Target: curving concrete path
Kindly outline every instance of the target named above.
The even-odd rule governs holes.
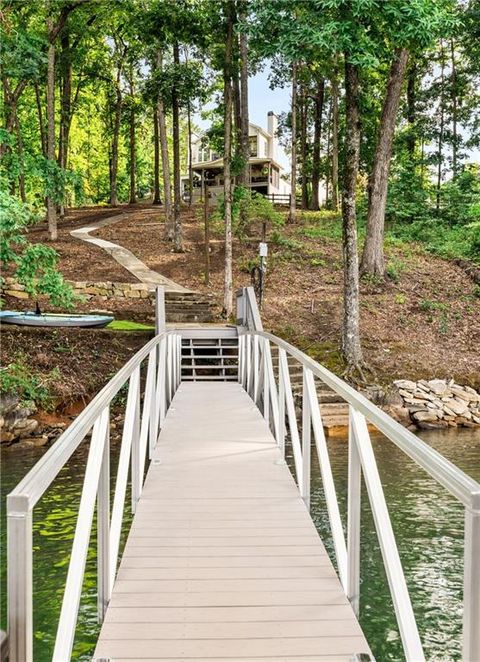
[[[90,236],[90,233],[109,225],[114,224],[127,218],[136,212],[128,213],[124,212],[119,214],[97,222],[92,225],[70,231],[70,235],[75,238],[95,245],[101,248],[111,255],[117,262],[133,275],[141,282],[154,287],[159,286],[163,286],[165,291],[184,292],[189,292],[190,290],[169,279],[155,271],[149,268],[129,250],[115,243],[96,237]]]

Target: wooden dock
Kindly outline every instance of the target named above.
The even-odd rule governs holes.
[[[300,662],[349,661],[370,650],[292,477],[259,410],[238,383],[218,382],[185,382],[180,385],[166,417],[133,522],[95,653],[95,660],[229,660]]]

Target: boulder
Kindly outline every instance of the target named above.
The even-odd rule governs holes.
[[[438,421],[438,413],[433,410],[427,410],[425,411],[418,411],[413,414],[413,418],[418,422],[433,422]]]
[[[433,379],[428,382],[428,386],[430,391],[437,395],[443,395],[447,389],[447,385],[445,381],[446,380],[437,379]]]
[[[448,402],[446,407],[444,407],[444,411],[448,410],[451,411],[456,415],[462,416],[464,412],[468,411],[468,406],[466,402],[451,398]]]
[[[409,391],[414,391],[416,387],[416,383],[414,381],[408,380],[396,380],[395,382],[394,380],[394,385],[398,387],[399,389],[403,389]]]

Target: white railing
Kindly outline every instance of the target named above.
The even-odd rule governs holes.
[[[159,334],[142,348],[105,386],[7,498],[9,662],[32,662],[33,653],[32,519],[34,507],[68,460],[91,431],[91,437],[83,487],[53,656],[54,662],[66,662],[70,657],[73,645],[94,511],[97,503],[98,617],[102,622],[110,597],[118,565],[119,548],[130,464],[131,476],[132,513],[142,492],[147,454],[151,458],[167,410],[180,381],[181,369],[181,336],[170,332]],[[111,401],[128,382],[128,392],[113,503],[110,517],[110,463],[109,422]],[[141,406],[141,368],[146,361],[147,365],[143,403]]]
[[[360,556],[361,478],[363,474],[405,654],[408,662],[422,662],[425,658],[375,458],[367,423],[372,424],[463,504],[465,509],[463,622],[463,662],[478,662],[480,656],[480,485],[437,452],[399,424],[342,380],[299,350],[281,339],[263,331],[257,324],[259,318],[254,295],[249,287],[237,294],[238,319],[246,329],[239,337],[239,381],[262,411],[280,448],[284,455],[287,423],[299,491],[308,508],[310,504],[311,442],[312,431],[319,462],[338,572],[346,594],[358,616],[360,595]],[[345,539],[315,384],[315,378],[329,386],[350,405],[349,432],[347,534]],[[301,421],[297,422],[294,397],[291,387],[288,356],[302,366]],[[272,344],[278,351],[278,385],[274,372],[271,351]]]

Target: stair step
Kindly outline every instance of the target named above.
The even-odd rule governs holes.
[[[182,376],[182,381],[237,381],[238,379],[237,375],[232,375],[208,376],[210,375],[202,376]]]

